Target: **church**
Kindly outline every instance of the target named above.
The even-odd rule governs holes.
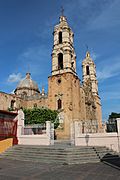
[[[78,76],[76,70],[76,55],[73,42],[74,38],[74,34],[68,24],[67,19],[64,15],[61,15],[58,24],[54,27],[53,38],[54,38],[53,42],[52,57],[51,55],[52,65],[51,76],[48,77],[48,93],[44,93],[44,87],[41,93],[36,82],[32,80],[30,72],[26,72],[26,77],[20,81],[13,94],[8,94],[0,91],[0,110],[4,110],[6,111],[11,110],[15,111],[21,108],[21,107],[26,108],[42,107],[51,109],[59,111],[59,121],[60,125],[56,130],[56,135],[58,139],[69,139],[71,132],[71,124],[76,121],[81,121],[84,125],[87,121],[87,124],[94,123],[96,128],[95,132],[99,132],[102,127],[102,120],[101,103],[100,98],[98,92],[98,83],[96,75],[96,68],[95,64],[90,55],[89,51],[86,52],[86,56],[82,63],[82,72],[83,70],[82,83]],[[82,130],[84,134],[84,126]]]

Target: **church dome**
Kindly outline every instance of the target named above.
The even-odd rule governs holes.
[[[17,89],[20,88],[25,88],[37,90],[39,91],[39,89],[37,83],[31,79],[30,75],[32,75],[30,73],[26,73],[26,77],[22,80],[20,82],[17,87]]]
[[[20,94],[18,95],[22,94],[26,92],[26,95],[29,96],[33,95],[37,93],[40,93],[38,86],[36,82],[32,80],[30,75],[32,75],[30,73],[26,73],[26,77],[22,80],[20,82],[15,90],[15,94]]]

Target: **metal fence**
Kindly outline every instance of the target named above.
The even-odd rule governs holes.
[[[115,120],[114,122],[110,122],[106,123],[107,132],[109,133],[110,132],[117,132],[118,131],[117,128],[117,121]]]
[[[98,131],[98,125],[97,120],[85,120],[87,121],[82,121],[82,131],[83,135],[85,133],[97,133]]]
[[[26,125],[23,130],[23,133],[21,134],[28,135],[34,135],[45,134],[46,132],[46,124],[36,124],[32,125]]]

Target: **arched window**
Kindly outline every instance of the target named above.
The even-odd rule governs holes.
[[[15,100],[11,100],[11,106],[10,104],[11,109],[14,109],[15,104]]]
[[[86,75],[89,75],[90,74],[89,70],[89,66],[87,64],[86,69]]]
[[[63,69],[63,55],[64,54],[60,53],[58,55],[58,69]]]
[[[74,62],[71,63],[71,68],[74,68]]]
[[[61,99],[58,99],[57,103],[58,107],[58,110],[62,108],[62,103]]]
[[[27,92],[23,91],[21,95],[21,97],[25,99],[27,96]]]
[[[62,42],[62,32],[59,32],[59,44],[63,43]]]

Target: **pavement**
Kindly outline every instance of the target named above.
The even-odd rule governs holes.
[[[102,163],[104,162],[94,163],[83,164],[73,165],[59,165],[56,163],[52,164],[38,163],[26,161],[11,160],[5,159],[0,159],[0,180],[120,180],[120,170],[107,164]]]

